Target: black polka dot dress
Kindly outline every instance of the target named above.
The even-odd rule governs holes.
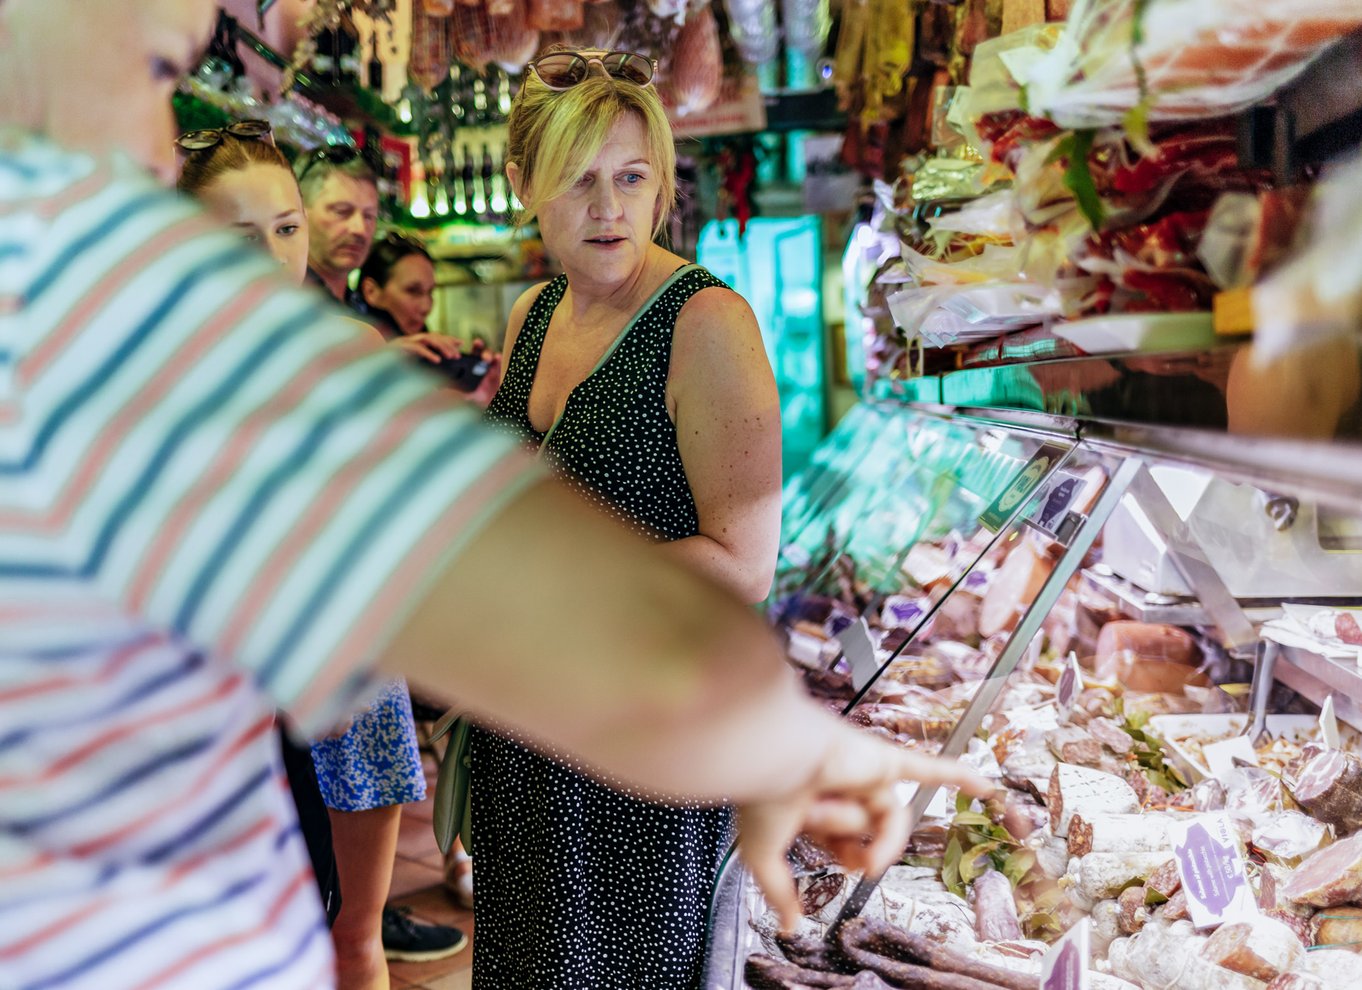
[[[491,731],[478,729],[471,738],[471,795],[475,872],[474,986],[479,990],[612,990],[682,990],[700,985],[708,910],[718,866],[734,835],[731,809],[667,806],[612,789]],[[547,285],[531,308],[510,355],[501,388],[488,409],[488,418],[514,429],[538,447],[570,484],[636,531],[663,541],[697,535],[698,517],[664,399],[673,332],[679,310],[695,291],[724,284],[696,265],[676,271],[628,327],[595,370],[569,396],[562,416],[546,435],[533,430],[528,416],[529,397],[550,317],[568,287],[564,275]],[[532,621],[533,603],[526,602],[527,620]]]

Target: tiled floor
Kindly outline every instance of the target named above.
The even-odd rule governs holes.
[[[390,903],[412,906],[413,917],[456,926],[471,937],[468,947],[450,958],[430,963],[390,963],[392,990],[469,990],[471,983],[473,921],[472,913],[458,908],[444,892],[442,858],[435,841],[431,821],[431,797],[422,802],[404,807],[396,861],[390,897]],[[434,785],[432,758],[426,754],[428,791],[433,793]]]

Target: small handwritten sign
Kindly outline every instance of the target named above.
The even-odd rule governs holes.
[[[879,669],[879,664],[867,621],[862,617],[858,617],[835,634],[850,668],[853,687],[858,691],[871,681],[876,675]]]
[[[1203,752],[1206,764],[1211,776],[1223,778],[1233,771],[1236,760],[1256,766],[1258,762],[1257,754],[1250,740],[1245,736],[1237,736],[1204,745]]]
[[[1321,742],[1328,749],[1338,749],[1340,744],[1339,731],[1333,703],[1332,694],[1326,696],[1319,718],[1319,725]]]
[[[1230,922],[1250,919],[1258,913],[1253,894],[1249,886],[1233,827],[1228,815],[1200,815],[1182,825],[1180,841],[1175,841],[1175,858],[1188,902],[1188,908],[1193,924],[1199,929]]]
[[[1041,990],[1089,990],[1090,922],[1085,918],[1077,923],[1052,946],[1043,958],[1040,984]]]
[[[1059,724],[1068,724],[1076,700],[1082,688],[1083,681],[1076,654],[1071,650],[1061,673],[1057,686],[1056,701],[1058,713]]]

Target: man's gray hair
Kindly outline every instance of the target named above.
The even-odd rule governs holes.
[[[358,151],[346,159],[342,147],[321,147],[296,160],[294,166],[304,206],[311,206],[327,179],[333,174],[339,173],[372,184],[377,188],[378,180],[374,169]]]

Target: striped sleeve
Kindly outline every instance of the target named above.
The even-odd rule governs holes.
[[[205,652],[224,656],[248,669],[277,703],[314,730],[332,723],[366,686],[368,668],[434,579],[487,520],[538,475],[538,470],[431,378],[310,291],[282,287],[270,262],[237,238],[209,227],[190,205],[116,169],[95,169],[43,197],[6,201],[0,183],[0,225],[13,233],[0,239],[0,349],[8,382],[0,396],[0,488],[10,485],[14,498],[0,499],[0,532],[7,544],[0,581],[88,581],[110,601]]]

